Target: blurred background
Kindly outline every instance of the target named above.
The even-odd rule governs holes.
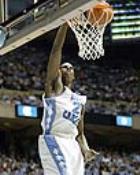
[[[95,61],[84,61],[78,57],[78,46],[74,35],[70,29],[69,29],[63,51],[63,61],[68,61],[75,65],[76,79],[73,89],[82,94],[87,95],[88,101],[86,106],[85,123],[85,131],[90,147],[100,152],[100,158],[88,165],[87,171],[87,175],[140,175],[140,56],[139,52],[140,48],[140,4],[139,0],[115,0],[109,0],[114,9],[115,14],[114,19],[111,24],[107,27],[104,37],[105,56]],[[42,113],[42,103],[41,98],[44,88],[48,58],[56,32],[55,29],[30,42],[17,49],[10,52],[0,57],[0,175],[42,175],[42,170],[38,156],[37,140],[38,136],[41,132],[40,124]],[[1,23],[11,18],[21,12],[35,3],[35,0],[26,0],[22,1],[16,0],[0,0],[2,14],[0,17]]]

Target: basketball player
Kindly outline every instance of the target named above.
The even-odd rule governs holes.
[[[66,36],[67,28],[67,24],[60,27],[57,33],[53,46],[49,59],[47,70],[47,75],[45,85],[45,93],[43,97],[44,109],[44,113],[41,125],[43,129],[43,135],[40,135],[39,140],[39,152],[43,169],[45,175],[84,175],[84,160],[87,161],[91,160],[95,156],[96,152],[94,150],[90,150],[86,141],[83,130],[83,124],[84,106],[86,102],[86,96],[77,95],[77,94],[71,91],[72,84],[75,78],[73,66],[69,63],[65,63],[61,64],[62,52],[63,44]]]

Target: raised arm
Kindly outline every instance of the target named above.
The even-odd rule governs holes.
[[[61,62],[62,56],[62,50],[66,35],[67,31],[67,26],[68,28],[67,24],[62,25],[58,30],[53,44],[53,45],[49,58],[49,60],[47,68],[47,73],[45,83],[45,92],[46,96],[51,96],[52,92],[53,83],[57,78],[59,75],[59,70]]]

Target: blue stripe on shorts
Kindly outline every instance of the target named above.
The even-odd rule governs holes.
[[[45,140],[45,141],[52,156],[54,161],[55,161],[56,164],[59,171],[60,175],[66,175],[66,162],[63,154],[57,142],[56,143],[56,138],[55,140],[54,136],[50,135],[46,135],[44,136]]]

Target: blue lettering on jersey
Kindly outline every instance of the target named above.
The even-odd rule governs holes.
[[[77,125],[79,120],[80,120],[81,106],[81,105],[77,99],[78,98],[74,98],[77,96],[74,95],[73,97],[73,94],[71,100],[73,108],[72,111],[70,111],[64,110],[63,115],[63,117],[69,120],[76,125]]]
[[[63,114],[63,117],[67,119],[69,119],[71,115],[71,112],[70,112],[66,110],[65,110]]]

